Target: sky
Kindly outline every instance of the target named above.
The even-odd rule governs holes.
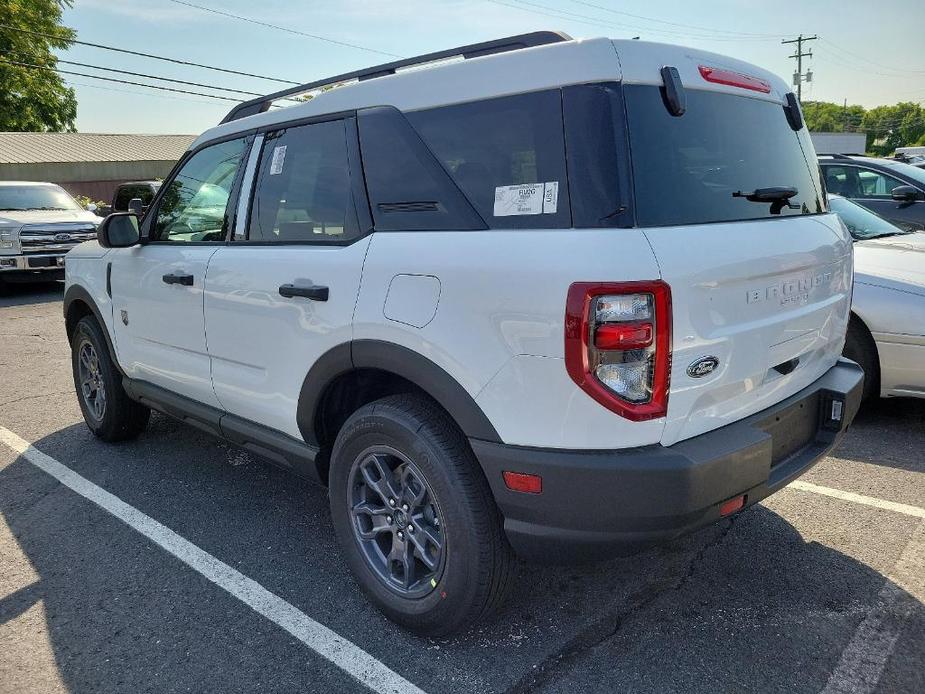
[[[82,40],[303,83],[409,56],[546,28],[563,31],[574,37],[633,38],[685,45],[729,55],[762,66],[789,79],[795,69],[793,45],[781,45],[781,39],[816,35],[820,38],[805,45],[814,55],[803,64],[813,72],[812,82],[804,86],[803,99],[873,106],[909,101],[925,104],[925,0],[776,0],[772,2],[753,0],[316,0],[187,0],[191,3],[291,29],[284,31],[223,16],[171,0],[75,0],[62,19]],[[77,92],[79,132],[197,134],[218,123],[234,102],[153,90],[90,78],[64,75]],[[169,63],[83,46],[56,53],[66,60],[265,94],[287,85]],[[231,96],[224,92],[109,73],[113,78]],[[107,76],[91,68],[60,64],[60,69]]]

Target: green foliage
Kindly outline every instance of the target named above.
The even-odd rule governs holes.
[[[82,195],[78,195],[73,197],[78,203],[82,207],[85,209],[87,208],[89,204],[95,204],[98,211],[105,205],[108,205],[108,203],[104,201],[94,200],[88,196]]]
[[[904,102],[890,106],[881,106],[868,110],[858,105],[844,106],[828,102],[809,102],[802,103],[804,118],[811,132],[867,132],[867,151],[881,156],[891,154],[896,147],[917,144],[925,144],[925,110],[918,103]]]
[[[853,132],[858,130],[866,110],[860,105],[843,106],[836,103],[807,101],[801,104],[805,120],[811,132]]]
[[[73,89],[66,86],[59,75],[53,71],[11,65],[1,61],[14,61],[55,68],[56,59],[50,50],[65,48],[75,35],[73,31],[60,25],[62,8],[70,5],[72,0],[0,0],[0,17],[4,24],[30,31],[52,34],[62,39],[48,39],[0,27],[0,131],[75,131],[77,104]]]
[[[861,129],[867,132],[868,150],[878,154],[890,154],[897,147],[915,143],[925,135],[925,112],[920,105],[912,102],[903,102],[892,106],[880,106],[870,110],[864,116]]]

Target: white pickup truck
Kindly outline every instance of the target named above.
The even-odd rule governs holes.
[[[102,219],[94,214],[95,208],[85,209],[65,190],[53,183],[9,181],[0,181],[0,283],[11,282],[51,281],[64,279],[64,255],[78,244],[96,238],[96,230]]]

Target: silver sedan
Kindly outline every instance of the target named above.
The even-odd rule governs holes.
[[[851,317],[844,354],[864,367],[866,375],[864,397],[925,396],[925,231],[900,228],[859,205],[838,196],[829,195],[830,208],[838,214],[854,238],[855,280]]]

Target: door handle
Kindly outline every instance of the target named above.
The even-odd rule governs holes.
[[[190,274],[166,274],[162,276],[162,281],[167,284],[177,284],[185,286],[192,286],[194,282],[194,277]]]
[[[292,284],[284,284],[279,287],[279,294],[284,297],[290,298],[298,296],[308,298],[315,301],[327,301],[329,296],[329,288],[326,286],[315,285],[309,286],[299,286]]]

